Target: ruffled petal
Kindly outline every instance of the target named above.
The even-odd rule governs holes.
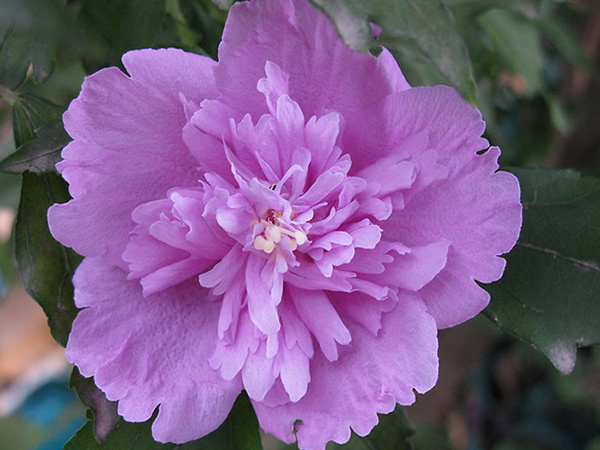
[[[417,291],[434,279],[446,265],[447,259],[447,255],[450,242],[444,239],[424,246],[412,248],[409,252],[403,254],[393,253],[394,260],[386,265],[385,271],[381,275],[377,275],[369,278],[382,284],[409,290],[413,291]]]
[[[252,255],[248,259],[245,275],[249,315],[253,322],[259,330],[267,335],[271,335],[277,332],[280,328],[280,322],[276,307],[276,303],[272,297],[270,289],[273,283],[271,277],[273,272],[266,260],[258,256]]]
[[[418,297],[412,295],[401,298],[394,310],[383,317],[383,326],[376,338],[360,325],[349,322],[348,326],[353,337],[352,348],[333,364],[321,354],[316,354],[311,365],[311,381],[307,394],[296,403],[289,403],[279,406],[268,406],[263,402],[253,402],[261,427],[284,441],[291,443],[297,438],[300,449],[324,448],[328,440],[344,444],[350,437],[350,427],[361,436],[367,435],[378,422],[377,413],[387,413],[393,410],[396,403],[410,404],[415,401],[415,391],[422,393],[432,388],[437,378],[438,369],[436,327],[434,320],[429,316],[423,303]]]
[[[304,290],[289,286],[288,290],[290,297],[293,301],[299,317],[315,337],[319,344],[323,355],[330,361],[334,361],[338,359],[338,344],[343,345],[349,344],[352,338],[349,331],[328,298],[325,292],[313,290]]]
[[[363,54],[350,50],[340,39],[334,27],[324,14],[308,2],[291,0],[261,0],[251,3],[235,4],[230,11],[219,50],[219,63],[215,69],[215,76],[219,90],[223,93],[226,102],[237,110],[249,113],[256,119],[267,111],[263,95],[256,89],[257,83],[264,75],[265,62],[269,61],[279,66],[283,72],[289,75],[289,94],[301,107],[305,117],[319,116],[329,111],[336,111],[347,118],[389,94],[409,87],[389,52],[384,51],[379,59],[368,53]]]
[[[208,58],[173,49],[132,51],[123,56],[123,62],[130,76],[113,67],[101,70],[85,80],[80,96],[73,101],[64,116],[65,129],[76,140],[63,151],[64,161],[59,164],[59,169],[67,175],[74,200],[51,208],[49,212],[50,229],[56,239],[85,256],[105,255],[111,263],[125,267],[119,258],[127,243],[128,233],[132,226],[131,211],[139,204],[162,197],[176,182],[178,186],[194,186],[198,179],[197,164],[182,140],[182,130],[186,122],[185,110],[180,95],[197,102],[216,95],[212,74],[213,61]]]
[[[241,388],[239,380],[226,381],[207,364],[215,346],[219,305],[204,298],[206,293],[193,281],[144,299],[138,282],[127,281],[125,271],[107,265],[99,258],[86,258],[77,270],[74,279],[76,305],[83,309],[74,321],[66,352],[67,358],[79,367],[82,374],[87,377],[94,376],[97,386],[104,391],[108,399],[119,402],[118,411],[127,421],[137,422],[148,420],[158,405],[159,414],[153,425],[153,437],[159,441],[180,443],[199,438],[216,429],[227,416]]]
[[[377,300],[361,292],[345,293],[337,292],[328,294],[334,305],[342,314],[363,327],[372,334],[375,338],[382,326],[382,315],[393,310],[397,300],[395,296],[391,296],[384,300]]]
[[[439,162],[452,171],[458,169],[477,152],[488,147],[487,141],[481,137],[485,127],[481,114],[475,107],[465,102],[455,90],[444,86],[414,88],[391,95],[357,112],[353,117],[349,116],[341,147],[352,156],[354,169],[359,170],[393,153],[400,151],[406,156],[416,158],[426,150],[438,150]]]
[[[490,297],[488,293],[477,284],[469,273],[471,268],[464,265],[463,258],[451,247],[449,251],[446,266],[433,281],[423,288],[420,292],[427,304],[429,313],[434,317],[439,328],[447,328],[461,323],[474,317],[487,307]],[[499,257],[491,257],[492,261],[497,261],[497,271],[501,274],[505,264],[505,260]]]
[[[384,238],[389,239],[400,239],[409,246],[419,246],[446,239],[451,245],[452,258],[449,257],[444,270],[423,293],[431,312],[441,328],[455,325],[469,319],[482,310],[487,304],[489,296],[477,286],[474,280],[487,283],[495,281],[501,277],[506,263],[498,255],[508,252],[518,239],[521,223],[521,206],[519,202],[519,185],[515,176],[506,172],[497,172],[498,148],[492,148],[482,155],[473,154],[453,176],[423,191],[411,199],[404,210],[394,213],[384,226]]]

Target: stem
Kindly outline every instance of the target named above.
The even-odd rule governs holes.
[[[0,85],[0,98],[1,98],[8,102],[11,106],[15,104],[18,100],[18,95],[12,91]]]

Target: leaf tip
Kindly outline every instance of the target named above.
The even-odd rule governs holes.
[[[553,364],[563,375],[568,375],[573,371],[576,360],[576,346],[566,341],[562,340],[554,343],[554,345],[548,349],[546,353]]]

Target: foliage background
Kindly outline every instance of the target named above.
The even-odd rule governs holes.
[[[381,44],[391,49],[412,85],[451,84],[483,111],[489,140],[503,149],[501,164],[520,176],[526,208],[524,231],[518,248],[510,255],[506,277],[488,288],[494,298],[485,315],[459,328],[441,331],[441,370],[439,386],[405,411],[414,425],[409,425],[402,409],[385,419],[367,440],[355,436],[345,448],[361,449],[388,448],[600,449],[600,354],[592,348],[576,349],[600,343],[600,269],[600,153],[600,84],[597,71],[600,58],[600,0],[419,0],[312,0],[331,17],[345,41],[358,51],[374,51]],[[110,64],[120,66],[120,56],[129,49],[174,46],[216,58],[227,6],[225,1],[195,0],[0,0],[0,160],[0,202],[0,207],[17,213],[17,224],[10,240],[0,243],[0,296],[18,287],[17,265],[27,290],[46,311],[54,338],[63,345],[75,313],[69,277],[79,258],[52,240],[45,227],[45,211],[50,204],[69,199],[64,185],[52,168],[67,140],[59,116],[78,93],[84,76]],[[173,448],[149,441],[149,425],[126,425],[115,416],[114,409],[90,383],[74,373],[70,381],[85,404],[95,412],[96,430],[90,420],[65,448]],[[255,420],[246,398],[241,398],[227,423],[213,435],[183,448],[260,448]],[[60,448],[52,427],[41,425],[26,411],[37,403],[26,403],[13,415],[0,419],[0,435],[10,432],[12,448]],[[65,380],[48,398],[69,398]],[[70,407],[84,424],[83,410],[64,400],[61,414]],[[575,169],[590,177],[582,178],[574,172],[525,170],[543,167],[550,169]],[[383,28],[378,41],[371,39],[370,21]],[[265,448],[287,448],[264,437]],[[494,324],[529,343],[533,347],[503,333]]]

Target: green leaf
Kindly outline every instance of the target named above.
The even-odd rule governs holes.
[[[545,37],[550,40],[562,57],[563,57],[572,64],[580,67],[591,72],[594,71],[593,65],[587,56],[583,47],[567,28],[564,23],[559,20],[551,14],[545,14],[540,18],[539,25]]]
[[[398,406],[392,413],[385,415],[379,414],[379,423],[371,432],[368,436],[362,438],[355,434],[353,434],[349,442],[343,445],[331,443],[327,446],[328,450],[340,449],[351,450],[408,450],[413,448],[409,440],[415,433],[402,407]]]
[[[100,443],[94,439],[92,421],[87,422],[65,446],[64,450],[126,449],[131,450],[173,450],[177,449],[186,450],[261,450],[262,446],[256,417],[247,395],[243,392],[237,399],[229,416],[226,420],[217,430],[205,437],[185,444],[161,444],[153,440],[151,433],[151,426],[155,416],[143,423],[129,423],[121,419],[104,443]]]
[[[513,169],[521,183],[524,220],[520,238],[515,248],[507,257],[507,267],[502,280],[484,287],[491,293],[492,301],[484,313],[504,330],[530,343],[544,353],[562,374],[569,374],[575,365],[577,347],[600,344],[600,328],[597,321],[600,316],[600,201],[600,178],[582,177],[574,171],[561,171]]]
[[[453,16],[442,0],[375,0],[368,2],[357,0],[311,0],[314,4],[322,9],[332,20],[345,43],[357,51],[366,51],[381,44],[391,50],[405,64],[410,64],[416,54],[428,62],[442,76],[446,83],[458,89],[466,99],[474,103],[476,99],[476,88],[470,59],[463,41],[457,29]],[[370,23],[375,23],[382,28],[382,35],[375,42]]]
[[[53,68],[53,61],[56,48],[55,40],[50,38],[32,34],[18,25],[16,21],[10,21],[10,16],[0,21],[0,86],[10,90],[14,90],[26,81],[29,66],[32,65],[32,78],[37,82],[43,82],[50,76]]]
[[[213,3],[217,6],[222,9],[226,9],[230,7],[234,2],[236,0],[212,0]]]
[[[12,208],[16,210],[18,203],[20,187],[20,177],[16,176],[13,174],[8,174],[0,173],[0,208],[4,208],[8,207]]]
[[[493,10],[481,15],[477,21],[485,30],[506,66],[511,72],[522,75],[526,82],[525,94],[531,96],[543,90],[544,86],[542,75],[545,63],[543,53],[541,34],[536,23],[506,10]]]
[[[52,71],[55,48],[55,43],[51,40],[33,39],[29,36],[21,34],[15,31],[14,27],[10,27],[4,31],[2,39],[0,43],[0,84],[6,88],[13,90],[20,86],[25,81],[30,64],[33,64],[32,76],[35,81],[40,82],[45,81],[50,75]]]
[[[95,384],[93,378],[86,378],[81,375],[77,367],[75,367],[70,378],[69,387],[75,390],[82,403],[88,407],[93,413],[93,435],[98,442],[105,442],[110,434],[112,433],[119,422],[120,418],[117,413],[117,403],[109,401],[104,394]]]
[[[25,81],[28,68],[30,63],[27,46],[27,39],[23,36],[18,36],[14,29],[14,25],[5,29],[0,42],[0,84],[8,89],[14,90]]]
[[[63,108],[41,97],[31,94],[22,94],[17,96],[13,108],[13,129],[15,141],[15,145],[18,149],[26,142],[34,138],[36,130],[43,126],[60,120],[63,110]]]
[[[445,1],[457,18],[471,19],[476,16],[492,8],[498,8],[514,10],[528,16],[533,16],[537,15],[537,6],[538,0],[445,0]]]
[[[572,131],[575,123],[573,114],[570,113],[558,97],[559,96],[547,93],[545,93],[544,98],[548,107],[552,124],[564,136],[568,136]]]
[[[183,446],[178,447],[170,444],[163,445],[154,441],[151,435],[151,424],[153,419],[143,423],[130,423],[120,419],[114,430],[108,437],[105,442],[101,443],[95,439],[92,420],[88,421],[63,447],[64,450],[85,450],[108,449],[147,450],[168,450],[178,448],[187,448]]]
[[[200,43],[203,50],[206,51],[207,55],[214,59],[218,59],[218,47],[220,43],[227,14],[223,11],[215,8],[209,0],[192,0],[191,5],[192,13],[189,22],[191,27],[202,34],[202,38]],[[228,3],[234,3],[226,1],[217,6],[224,8],[229,7]]]
[[[0,162],[0,172],[15,173],[21,173],[28,171],[39,174],[55,172],[55,165],[61,159],[60,154],[61,150],[71,139],[64,130],[62,122],[57,122],[43,126],[37,130],[36,137],[26,142],[15,152]]]
[[[80,257],[70,250],[63,247],[50,235],[46,219],[48,208],[55,203],[66,202],[69,198],[66,183],[56,174],[37,175],[26,171],[23,175],[20,203],[15,226],[16,260],[19,270],[27,291],[40,305],[46,314],[53,337],[64,346],[77,312],[73,302],[73,290],[71,279],[74,270],[80,261]]]
[[[0,53],[0,67],[10,67],[18,68],[19,72],[24,75],[31,63],[30,79],[37,83],[43,83],[52,73],[56,49],[60,44],[62,60],[67,60],[71,58],[67,54],[84,54],[90,51],[86,36],[87,30],[74,27],[74,14],[77,2],[69,0],[0,0],[0,43],[8,30],[11,29],[10,38],[16,41],[10,44],[12,57],[10,61],[4,59],[4,55]],[[3,85],[8,88],[11,86]]]
[[[166,13],[166,0],[105,0],[100,2],[96,0],[81,0],[81,16],[82,26],[94,29],[104,40],[108,44],[110,53],[108,62],[113,65],[119,65],[122,54],[132,49],[153,47],[162,28]]]

